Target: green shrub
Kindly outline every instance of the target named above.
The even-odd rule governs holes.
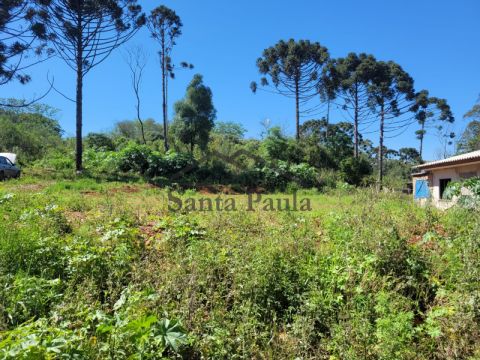
[[[113,140],[108,135],[99,133],[89,133],[85,139],[85,140],[87,147],[94,149],[94,150],[111,151],[115,150],[115,146]]]
[[[26,323],[10,331],[4,333],[0,342],[0,354],[3,359],[52,359],[60,356],[67,357],[86,357],[86,353],[82,351],[82,338],[69,329],[51,326],[46,318],[42,318],[36,321]]]
[[[356,158],[350,157],[343,160],[340,164],[340,168],[342,176],[344,181],[352,185],[356,185],[357,186],[362,184],[365,178],[371,174],[373,170],[369,160],[363,157]]]
[[[15,273],[19,271],[32,275],[51,277],[57,277],[63,275],[64,263],[63,237],[72,231],[61,210],[56,204],[41,204],[25,209],[16,209],[23,204],[19,195],[19,199],[8,204],[11,211],[9,216],[14,218],[15,223],[0,222],[0,274]]]
[[[231,182],[232,176],[225,163],[219,160],[213,160],[207,164],[199,167],[195,172],[195,178],[201,183],[205,182],[214,183],[227,184]]]
[[[184,174],[187,175],[191,172],[196,169],[196,162],[190,154],[177,153],[172,151],[170,151],[163,156],[158,153],[151,153],[148,159],[148,168],[145,172],[145,174],[148,178],[161,177],[169,178],[175,176],[181,179]]]
[[[269,164],[260,169],[259,183],[256,185],[261,185],[270,190],[286,190],[287,184],[291,183],[290,188],[294,182],[299,188],[306,188],[319,187],[321,186],[316,169],[304,163],[290,165],[287,162],[279,161],[275,164]],[[258,174],[250,172],[251,175],[256,175]],[[256,177],[251,177],[253,181]]]
[[[138,259],[142,250],[142,244],[138,242],[138,233],[119,218],[114,221],[97,229],[102,235],[100,239],[77,239],[68,247],[66,272],[70,280],[70,285],[76,289],[80,288],[86,284],[90,284],[93,292],[92,296],[105,303],[113,303],[124,287],[128,284],[132,267],[136,259]]]
[[[141,145],[131,142],[119,152],[118,157],[118,166],[121,171],[126,172],[136,172],[142,175],[146,173],[150,166],[149,160],[152,155],[152,151],[149,147],[145,145]]]
[[[319,185],[318,176],[316,169],[304,163],[300,163],[302,164],[291,165],[289,170],[291,175],[301,188],[310,188],[315,187]]]
[[[107,151],[103,149],[86,149],[83,154],[83,162],[84,168],[89,174],[94,175],[108,175],[112,176],[117,174],[120,167],[127,166],[123,162],[126,160],[117,153],[112,151]]]
[[[62,297],[61,288],[62,290],[62,283],[60,279],[49,280],[38,277],[34,277],[18,274],[12,280],[5,276],[1,278],[4,286],[0,291],[0,297],[3,309],[2,309],[4,321],[10,325],[16,326],[29,320],[49,316],[49,312],[53,304],[59,301]]]
[[[261,169],[262,175],[262,185],[266,187],[267,189],[272,190],[284,190],[286,186],[290,179],[289,167],[287,163],[280,160],[276,166],[265,166]]]
[[[33,165],[34,168],[43,169],[48,169],[56,171],[71,171],[75,168],[75,164],[74,160],[75,156],[74,152],[69,150],[56,149],[49,152],[41,159],[35,162]]]
[[[410,306],[406,300],[394,295],[381,292],[377,295],[377,303],[375,310],[377,314],[375,335],[377,342],[377,350],[378,358],[384,360],[416,359],[417,355],[415,351],[414,339],[415,335],[414,322],[414,313],[409,308]]]
[[[453,199],[455,196],[457,199],[457,205],[458,205],[467,209],[477,210],[480,209],[480,178],[472,178],[465,180],[451,183],[447,188],[444,195],[448,199]]]

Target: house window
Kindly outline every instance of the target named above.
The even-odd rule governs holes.
[[[449,178],[447,179],[440,179],[440,199],[444,199],[444,193],[448,185],[451,181],[451,179]]]

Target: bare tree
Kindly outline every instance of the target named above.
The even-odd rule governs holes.
[[[141,11],[141,6],[137,4],[136,0],[42,0],[40,4],[42,12],[45,16],[45,24],[49,37],[53,43],[57,53],[76,74],[76,168],[77,172],[82,172],[82,156],[83,150],[82,137],[83,115],[83,80],[85,76],[91,69],[105,60],[113,51],[132,37],[140,27],[145,24],[145,16]]]
[[[455,142],[456,134],[452,131],[453,125],[447,123],[446,126],[439,125],[435,127],[436,131],[435,136],[437,137],[439,146],[435,149],[435,157],[439,160],[448,158],[454,154]]]
[[[130,71],[131,77],[131,82],[133,90],[135,94],[136,102],[136,113],[138,121],[140,126],[142,139],[144,144],[147,143],[145,135],[144,125],[141,116],[141,107],[140,88],[143,76],[143,74],[148,58],[144,50],[141,46],[136,46],[130,48],[126,50],[125,55],[125,60],[127,63]]]

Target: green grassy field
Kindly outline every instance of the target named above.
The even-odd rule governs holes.
[[[43,181],[29,177],[0,184],[0,357],[11,359],[84,359],[157,359],[161,358],[216,359],[480,359],[479,327],[480,319],[480,225],[477,214],[457,209],[442,213],[432,209],[415,207],[410,197],[393,194],[377,194],[369,190],[338,190],[324,195],[315,191],[298,192],[298,197],[311,199],[311,211],[244,211],[248,206],[248,195],[222,195],[188,191],[174,195],[182,199],[233,198],[238,206],[237,211],[168,212],[167,191],[141,183],[99,183],[91,179]],[[289,194],[263,194],[263,198],[280,199],[293,196]]]

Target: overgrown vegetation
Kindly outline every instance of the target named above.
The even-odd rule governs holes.
[[[353,157],[354,137],[352,125],[344,122],[330,124],[323,120],[309,120],[301,126],[302,139],[298,141],[286,135],[277,127],[269,128],[264,139],[245,139],[245,131],[240,124],[219,122],[210,130],[204,124],[200,140],[194,128],[190,129],[189,120],[184,118],[185,126],[172,126],[171,144],[173,148],[165,153],[162,141],[162,126],[151,119],[143,121],[145,145],[139,124],[136,120],[119,122],[110,133],[90,133],[85,137],[84,166],[86,176],[107,180],[144,180],[158,185],[179,183],[186,188],[207,183],[236,186],[244,191],[250,188],[260,187],[270,191],[306,188],[333,188],[344,183],[359,186],[368,186],[374,183],[373,171],[376,161],[376,150],[369,141],[362,141],[362,153],[357,159]],[[0,127],[5,129],[1,135],[0,151],[17,152],[20,165],[29,167],[45,177],[70,178],[74,177],[75,161],[75,139],[61,137],[62,131],[57,122],[55,109],[39,105],[19,110],[2,110],[0,117]],[[386,150],[386,187],[402,190],[409,179],[410,167],[420,161],[419,153],[412,148],[403,148],[398,151]],[[188,136],[193,136],[191,143]],[[198,147],[191,146],[198,143]]]
[[[445,195],[446,198],[452,200],[459,206],[467,209],[476,210],[480,209],[480,178],[475,177],[461,181],[457,181],[452,183],[447,187]]]
[[[480,356],[478,341],[479,247],[480,230],[478,222],[469,210],[455,209],[443,214],[428,208],[416,208],[408,198],[396,195],[378,195],[368,190],[341,190],[323,195],[312,191],[300,193],[312,199],[313,212],[223,212],[173,213],[165,210],[165,191],[147,185],[97,182],[89,179],[43,183],[26,178],[3,184],[0,196],[0,275],[2,280],[0,316],[0,355],[6,359],[29,358],[195,358],[414,359],[473,359]],[[236,200],[245,205],[245,196],[236,195]],[[214,196],[187,192],[183,196]]]

